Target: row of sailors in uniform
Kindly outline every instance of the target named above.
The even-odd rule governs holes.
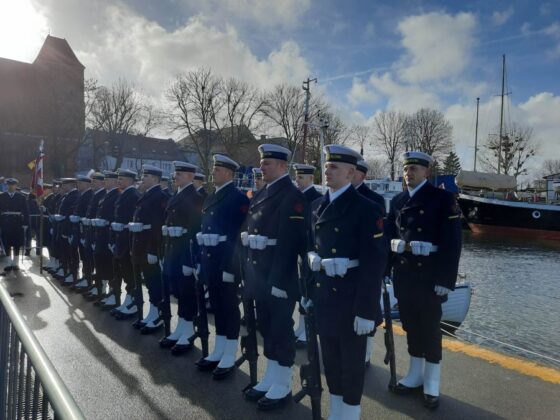
[[[260,145],[261,173],[265,185],[250,200],[233,186],[232,180],[238,164],[226,156],[215,154],[213,174],[216,191],[204,199],[191,187],[196,167],[183,161],[174,163],[179,184],[173,196],[149,201],[154,217],[143,217],[142,197],[136,196],[129,221],[110,221],[98,214],[94,218],[72,213],[74,222],[94,229],[110,226],[115,235],[129,231],[132,237],[128,256],[113,256],[121,264],[131,258],[141,274],[130,280],[131,270],[115,270],[114,276],[121,276],[127,284],[125,301],[120,305],[120,280],[111,282],[106,273],[102,274],[103,291],[96,281],[106,261],[94,257],[84,279],[75,282],[66,264],[54,269],[68,283],[89,291],[87,296],[94,298],[104,292],[97,303],[119,319],[125,319],[141,310],[142,301],[134,298],[133,291],[140,276],[145,278],[150,294],[160,277],[179,301],[178,322],[175,330],[159,342],[179,355],[192,348],[189,338],[194,335],[194,278],[197,274],[205,282],[215,314],[216,338],[213,353],[197,362],[199,369],[213,371],[214,379],[223,379],[233,371],[239,333],[239,313],[237,286],[241,279],[238,261],[244,266],[244,293],[255,299],[260,332],[264,340],[264,354],[267,364],[265,375],[257,385],[245,392],[245,398],[264,411],[281,407],[291,398],[292,370],[295,353],[292,313],[300,294],[297,282],[299,256],[300,271],[313,289],[310,300],[301,301],[300,312],[303,321],[306,305],[315,304],[324,366],[330,392],[331,418],[359,418],[365,359],[369,342],[367,338],[380,322],[380,282],[387,269],[387,254],[389,246],[403,266],[396,265],[401,270],[418,263],[413,270],[420,271],[420,259],[438,254],[437,239],[432,233],[441,229],[426,225],[424,235],[410,230],[416,226],[416,214],[404,214],[408,206],[420,215],[426,214],[429,225],[439,224],[434,214],[451,214],[448,220],[454,219],[453,208],[431,208],[431,202],[453,204],[449,197],[433,191],[423,180],[397,198],[406,205],[390,212],[384,229],[385,213],[381,198],[362,184],[368,169],[356,152],[342,146],[327,146],[326,178],[329,191],[324,197],[312,187],[315,168],[305,165],[296,165],[296,189],[287,173],[290,151],[277,145]],[[419,360],[429,359],[432,366],[439,363],[442,345],[435,336],[434,351],[424,348],[418,335],[432,333],[408,322],[411,370],[399,385],[403,394],[418,385]],[[166,299],[151,295],[149,316],[134,324],[146,333],[155,332],[161,325],[159,304]],[[153,196],[162,171],[145,164],[140,188]],[[431,159],[428,155],[409,152],[404,159],[405,167],[428,167]],[[430,406],[437,406],[439,391],[439,370],[431,369],[437,378],[425,392]],[[143,249],[145,259],[140,262],[135,254],[135,236],[160,244]],[[104,179],[127,178],[133,185],[134,172],[123,170],[116,173],[105,172]],[[430,303],[430,320],[437,318],[438,292]],[[410,299],[405,281],[394,287],[404,299]],[[92,240],[87,238],[81,245],[95,252],[96,234]],[[455,286],[447,281],[437,285],[442,295]],[[160,245],[162,236],[177,239],[163,250]],[[84,249],[80,256],[84,267],[88,265],[88,250]],[[300,322],[296,336],[305,341]],[[447,271],[452,272],[455,258],[454,254]],[[433,264],[425,264],[430,267],[427,277],[434,274]],[[115,245],[106,241],[113,254]],[[419,284],[427,282],[423,272]],[[104,175],[96,174],[93,179],[101,180]],[[54,267],[61,265],[54,256]],[[144,179],[156,178],[145,184]]]

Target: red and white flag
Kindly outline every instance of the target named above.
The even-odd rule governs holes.
[[[31,191],[35,194],[37,198],[41,197],[43,194],[43,161],[44,155],[43,150],[44,142],[42,139],[41,142],[38,155],[34,163],[32,179],[31,184]]]

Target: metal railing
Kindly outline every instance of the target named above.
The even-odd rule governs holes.
[[[41,419],[48,419],[77,420],[85,418],[41,346],[19,312],[10,295],[4,286],[0,284],[0,420]]]

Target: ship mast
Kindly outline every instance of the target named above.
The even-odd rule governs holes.
[[[503,53],[502,60],[502,78],[501,101],[500,124],[499,134],[498,157],[498,165],[497,172],[499,175],[501,171],[502,151],[503,129],[503,121],[504,103],[504,99],[505,91],[504,93],[505,85],[505,63],[506,57]]]
[[[478,141],[478,134],[479,114],[479,104],[480,98],[477,97],[476,119],[475,132],[475,140],[474,161],[474,172],[476,172],[477,157],[478,145],[477,147]]]

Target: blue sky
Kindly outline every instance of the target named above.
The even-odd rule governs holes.
[[[86,67],[86,75],[110,83],[121,76],[133,81],[157,101],[177,73],[203,65],[212,67],[217,73],[247,80],[264,89],[281,82],[299,83],[308,76],[320,78],[315,92],[322,92],[349,123],[365,124],[379,111],[390,108],[410,112],[423,106],[441,109],[453,124],[456,148],[465,166],[472,166],[475,98],[481,97],[480,138],[494,131],[498,120],[501,54],[507,55],[509,101],[507,120],[532,126],[542,146],[535,167],[545,158],[560,158],[560,1],[413,1],[217,0],[191,1],[169,0],[3,0],[0,4],[0,55],[31,62],[47,33],[66,38]]]

